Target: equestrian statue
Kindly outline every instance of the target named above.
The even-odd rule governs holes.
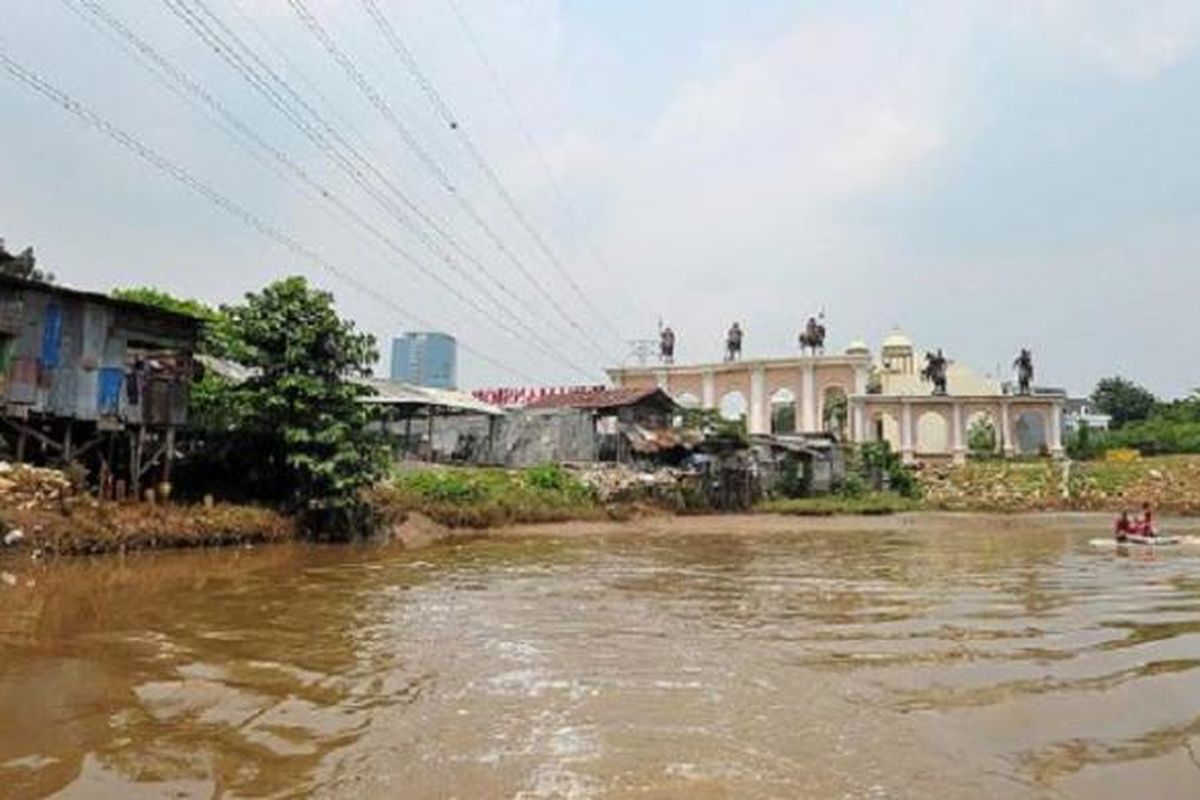
[[[826,335],[826,328],[816,317],[810,317],[807,322],[805,328],[798,337],[802,355],[808,349],[813,355],[823,354]]]
[[[922,380],[933,383],[932,395],[944,397],[947,393],[947,379],[946,375],[948,362],[940,347],[936,353],[926,352],[926,364],[921,373]]]

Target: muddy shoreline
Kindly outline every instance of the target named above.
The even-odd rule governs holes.
[[[551,538],[596,538],[633,535],[672,538],[698,536],[747,536],[839,532],[891,532],[912,529],[948,533],[990,533],[1044,531],[1108,536],[1112,521],[1111,514],[1099,512],[1029,512],[1007,513],[920,511],[883,516],[842,515],[815,517],[760,513],[720,515],[650,515],[631,520],[577,521],[512,525],[471,530],[447,528],[417,515],[394,530],[394,542],[409,549],[447,543],[460,543],[478,539],[546,537]],[[1165,517],[1161,523],[1162,529],[1173,534],[1200,535],[1200,517]]]

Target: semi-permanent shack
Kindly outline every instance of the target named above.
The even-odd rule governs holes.
[[[169,480],[176,430],[187,424],[189,388],[193,377],[195,347],[202,323],[195,318],[104,295],[0,275],[0,397],[3,401],[0,432],[12,458],[54,464],[83,463],[105,481],[126,483],[135,492],[157,466],[162,480]]]

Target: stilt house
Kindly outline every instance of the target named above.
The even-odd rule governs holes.
[[[0,397],[3,403],[1,433],[15,459],[60,463],[80,462],[126,481],[135,490],[156,464],[168,480],[176,430],[186,424],[194,352],[202,323],[195,318],[99,294],[0,275]]]

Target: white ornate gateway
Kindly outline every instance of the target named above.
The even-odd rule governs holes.
[[[922,380],[916,351],[910,339],[895,330],[883,340],[878,357],[873,357],[866,343],[856,341],[842,354],[753,359],[715,363],[614,368],[608,374],[617,387],[661,387],[685,407],[716,409],[729,418],[745,416],[750,434],[809,434],[834,433],[854,443],[885,439],[908,461],[950,459],[963,462],[969,453],[989,449],[1004,455],[1062,456],[1062,431],[1064,394],[1009,394],[997,379],[980,377],[952,360],[946,368],[947,395],[932,395],[932,386]]]

